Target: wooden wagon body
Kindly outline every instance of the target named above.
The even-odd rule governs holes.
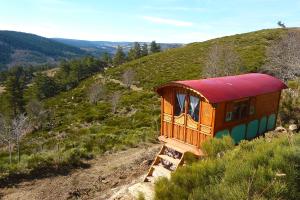
[[[238,143],[243,139],[251,139],[263,134],[267,131],[275,128],[276,120],[278,112],[279,102],[282,89],[286,88],[286,85],[278,79],[268,75],[256,73],[242,75],[222,77],[198,80],[177,81],[166,84],[156,89],[157,93],[161,96],[161,134],[159,139],[166,142],[171,139],[200,148],[202,142],[209,138],[216,137],[221,137],[227,134],[231,135],[235,142]]]

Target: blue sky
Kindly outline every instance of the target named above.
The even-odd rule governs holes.
[[[49,37],[59,37],[90,40],[131,41],[148,41],[155,40],[159,42],[178,42],[187,43],[197,41],[202,41],[213,38],[233,34],[253,31],[261,29],[277,27],[277,21],[282,20],[288,27],[293,27],[300,26],[300,0],[286,0],[284,1],[274,0],[184,0],[92,0],[0,0],[0,30],[13,30],[27,32]]]

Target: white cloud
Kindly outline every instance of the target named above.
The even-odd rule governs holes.
[[[149,6],[145,6],[142,8],[150,10],[168,11],[193,11],[200,12],[205,11],[205,9],[200,7],[191,7],[175,6],[161,7]]]
[[[158,24],[163,24],[176,26],[181,27],[186,27],[193,26],[193,23],[192,22],[177,20],[164,18],[149,16],[143,16],[142,18],[145,20]]]

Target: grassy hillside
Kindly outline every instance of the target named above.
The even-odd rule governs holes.
[[[60,58],[69,58],[71,57],[85,54],[86,52],[78,48],[63,44],[53,40],[32,34],[25,33],[12,31],[0,31],[0,70],[4,68],[9,64],[27,64],[44,63],[48,61],[54,61]]]
[[[159,130],[159,123],[160,105],[158,96],[152,91],[153,87],[168,81],[179,79],[193,79],[201,77],[201,70],[204,64],[209,47],[215,43],[233,43],[247,71],[256,71],[265,61],[265,50],[271,41],[278,39],[283,32],[280,28],[272,30],[265,30],[221,38],[199,43],[193,43],[180,48],[168,50],[164,52],[155,54],[109,69],[103,74],[98,74],[82,81],[76,88],[59,94],[51,98],[43,100],[44,107],[51,112],[49,128],[33,132],[25,137],[21,145],[22,158],[20,164],[16,164],[16,154],[14,154],[14,164],[9,166],[7,150],[0,151],[0,170],[2,178],[12,174],[21,173],[26,173],[43,168],[56,168],[67,165],[72,165],[80,163],[80,158],[86,158],[91,156],[136,146],[155,141]],[[128,68],[132,68],[136,71],[135,83],[144,88],[144,90],[136,91],[128,89],[113,81],[112,78],[121,80],[122,73]],[[97,82],[101,83],[104,88],[105,94],[102,99],[95,105],[88,102],[87,93],[91,85]],[[121,94],[116,113],[112,113],[112,95],[117,91]]]
[[[127,69],[131,68],[136,71],[136,81],[141,86],[150,89],[161,84],[172,80],[185,79],[197,79],[201,77],[201,70],[205,64],[206,59],[209,48],[214,44],[232,44],[239,55],[242,63],[246,71],[257,71],[265,62],[265,49],[272,41],[278,39],[284,31],[283,29],[271,29],[269,30],[264,30],[220,38],[215,39],[203,42],[192,43],[180,48],[171,49],[161,53],[151,55],[122,65],[122,66],[111,69],[107,71],[107,75],[117,78],[120,78],[122,73]]]

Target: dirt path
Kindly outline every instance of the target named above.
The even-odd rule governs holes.
[[[102,74],[99,74],[98,77],[102,79],[106,78],[108,81],[119,84],[122,86],[126,87],[126,83],[125,85],[122,81],[116,79],[108,78],[108,80],[106,76],[105,78]],[[134,91],[141,91],[144,89],[140,87],[135,86],[137,85],[132,84],[131,86],[130,84],[130,89]]]
[[[143,147],[128,149],[128,150],[105,156],[98,157],[87,162],[87,163],[91,165],[88,169],[77,169],[67,175],[60,175],[47,178],[25,181],[12,187],[0,189],[0,198],[5,199],[28,199],[35,200],[39,199],[48,200],[53,199],[57,200],[64,199],[108,199],[115,195],[118,192],[119,188],[124,188],[125,186],[141,181],[141,175],[146,173],[155,155],[159,151],[160,145],[158,144],[152,144]]]

